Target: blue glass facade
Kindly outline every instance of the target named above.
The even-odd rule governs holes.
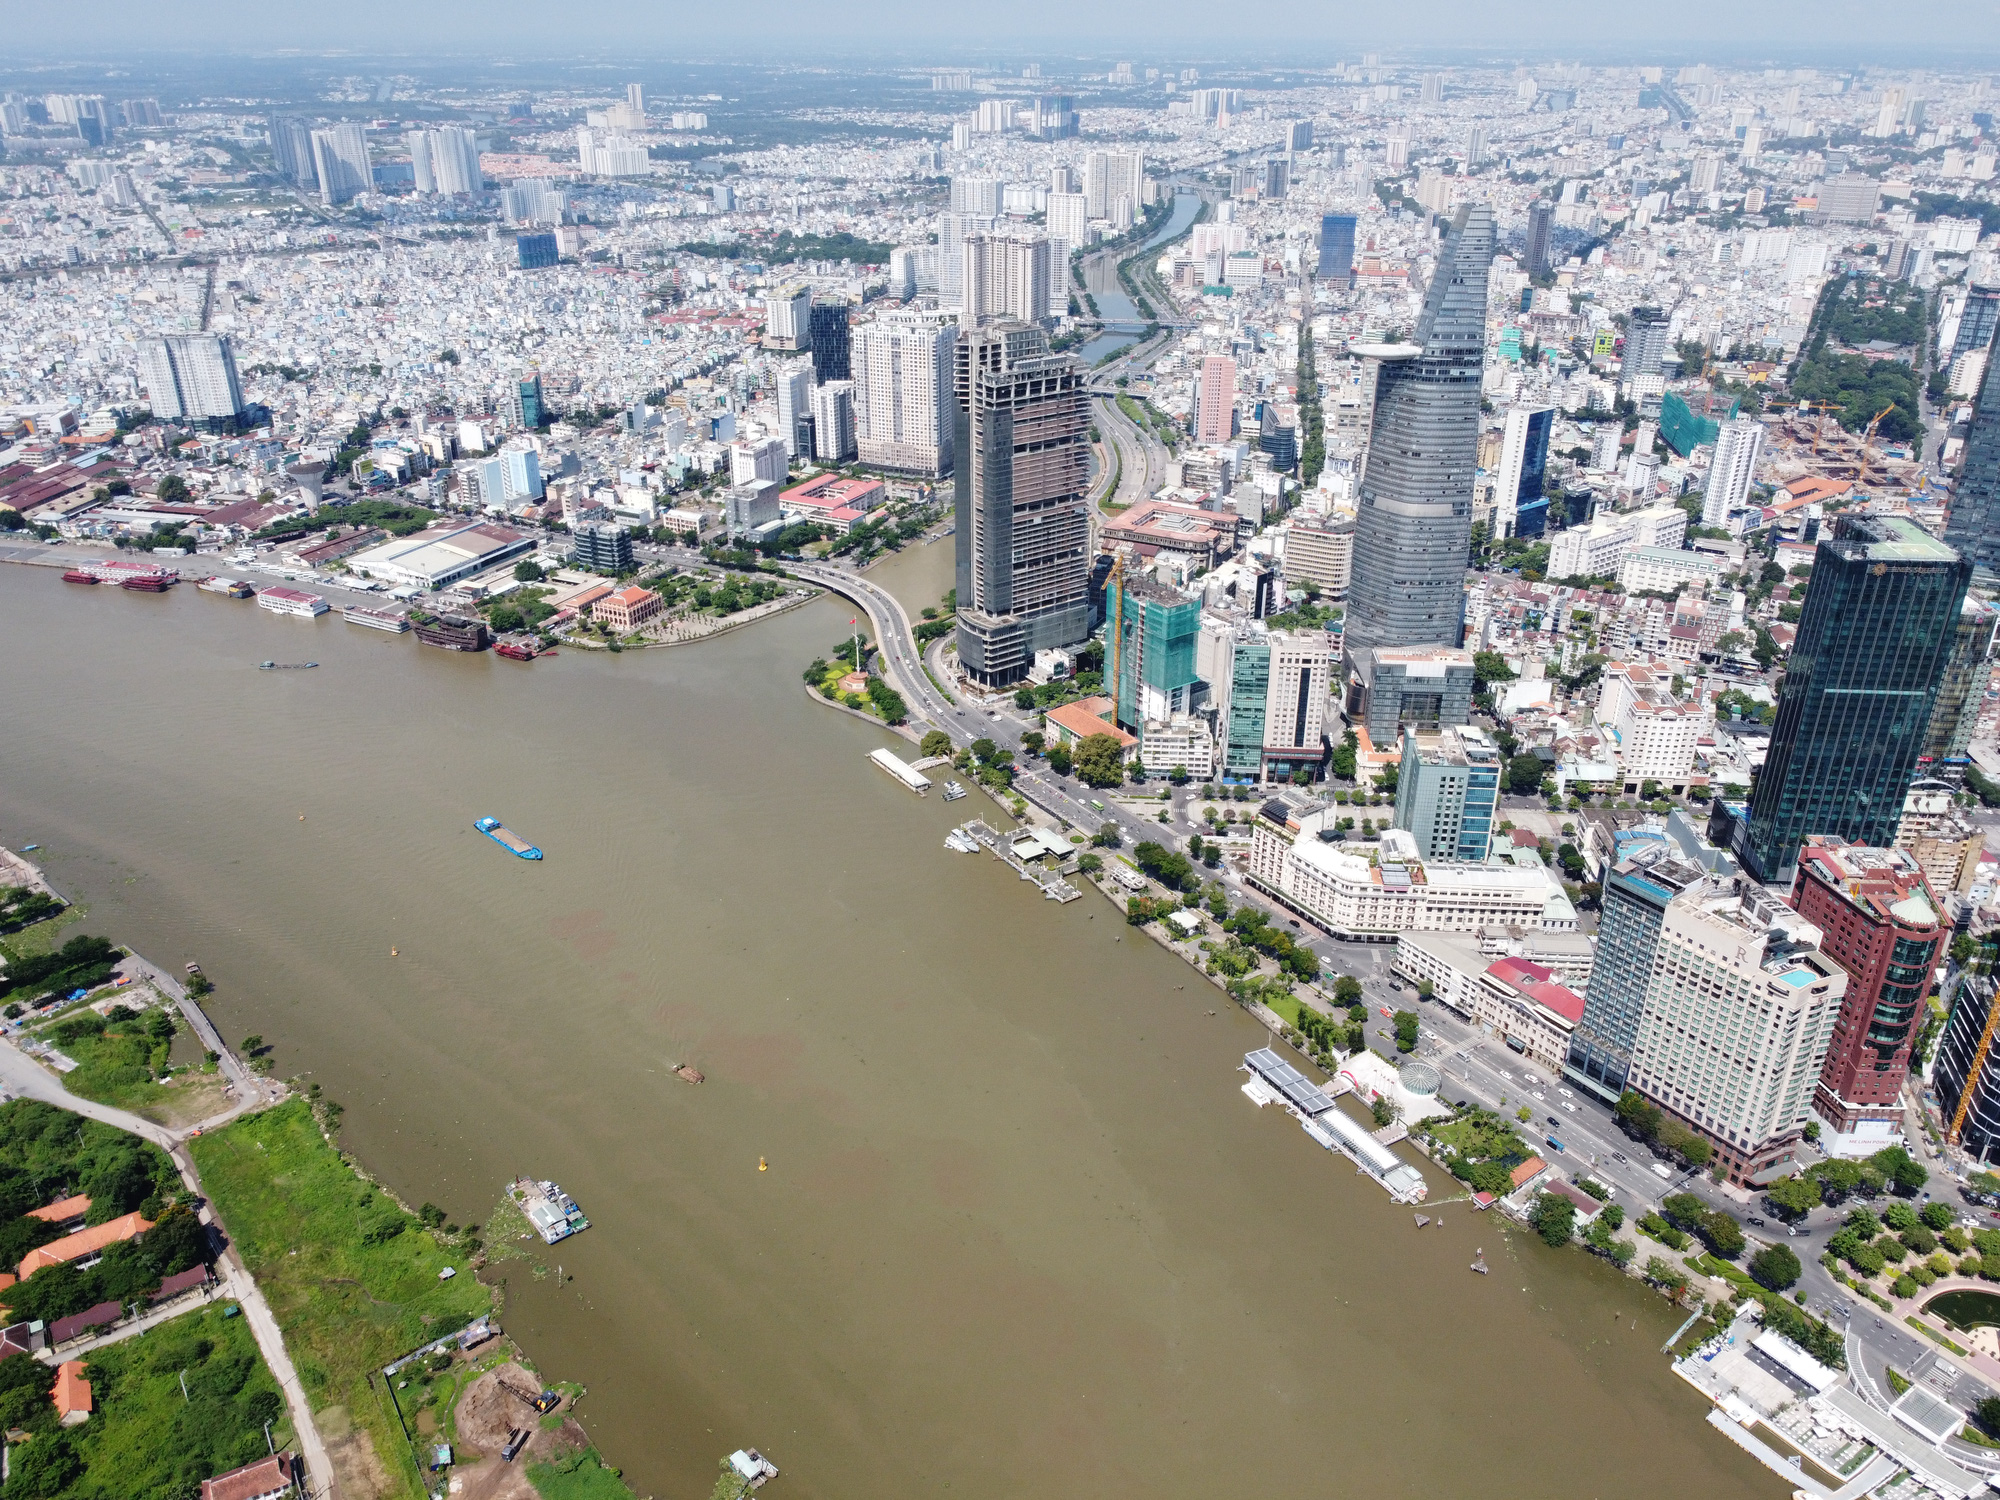
[[[1256,781],[1261,778],[1263,738],[1270,678],[1271,649],[1267,641],[1250,639],[1234,642],[1223,775],[1228,779]]]
[[[1342,281],[1352,285],[1356,218],[1352,215],[1324,215],[1320,227],[1318,278],[1324,281]]]
[[[1782,682],[1768,756],[1754,783],[1747,821],[1737,828],[1737,856],[1764,883],[1790,883],[1804,836],[1823,833],[1874,847],[1891,847],[1951,650],[1973,564],[1905,517],[1841,514],[1833,538],[1820,541],[1796,639]]]
[[[517,239],[517,260],[520,269],[535,269],[556,266],[558,259],[557,239],[553,233],[521,234]]]

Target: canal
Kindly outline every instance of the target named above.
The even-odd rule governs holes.
[[[7,722],[0,842],[29,844],[101,931],[169,966],[198,960],[219,986],[211,1009],[229,1035],[263,1034],[281,1073],[315,1080],[347,1108],[343,1142],[405,1196],[480,1221],[515,1174],[553,1177],[578,1196],[596,1227],[560,1248],[569,1283],[511,1272],[505,1321],[544,1370],[587,1383],[582,1420],[643,1496],[704,1497],[723,1453],[755,1444],[781,1465],[783,1496],[1240,1495],[1284,1484],[1395,1495],[1778,1497],[1786,1487],[1703,1424],[1706,1407],[1656,1352],[1679,1319],[1663,1302],[1578,1251],[1559,1252],[1455,1204],[1428,1230],[1277,1111],[1252,1107],[1235,1068],[1263,1031],[1092,896],[1058,908],[992,861],[940,847],[961,809],[911,797],[865,759],[888,735],[806,700],[799,674],[844,632],[851,608],[825,601],[691,648],[512,661],[445,653],[326,618],[299,621],[184,586],[162,596],[63,587],[53,569],[0,567]],[[886,563],[883,581],[920,606],[949,586],[949,541]],[[547,851],[540,865],[509,858],[470,826],[489,812]],[[319,661],[313,672],[258,672],[265,658]],[[693,1088],[667,1071],[689,1060],[708,1076]]]
[[[1087,366],[1094,366],[1101,357],[1134,344],[1148,322],[1117,278],[1118,261],[1137,252],[1128,249],[1088,256],[1083,263],[1084,280],[1106,325],[1103,331],[1076,350]],[[1200,213],[1203,201],[1199,194],[1183,193],[1175,195],[1173,210],[1166,223],[1143,242],[1143,248],[1152,249],[1184,235]]]

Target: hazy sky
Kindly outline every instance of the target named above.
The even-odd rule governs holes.
[[[562,57],[603,51],[662,58],[679,52],[791,59],[813,48],[945,56],[955,47],[1011,56],[1043,53],[1053,58],[1114,48],[1139,60],[1169,55],[1253,58],[1272,65],[1329,61],[1369,48],[1612,57],[1845,59],[1854,64],[1929,56],[1939,65],[1976,63],[2000,54],[2000,3],[1988,0],[1411,0],[1359,4],[1325,0],[1264,0],[1246,5],[1211,0],[875,0],[769,0],[741,5],[664,0],[590,0],[582,5],[533,0],[325,0],[96,0],[88,5],[18,5],[10,9],[7,50],[83,54],[132,52],[158,46],[228,52],[347,48],[373,56],[433,48],[462,55],[531,49]]]

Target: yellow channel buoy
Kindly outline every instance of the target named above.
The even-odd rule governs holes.
[[[766,1159],[760,1156],[758,1166],[759,1172],[768,1171],[768,1165]]]
[[[300,813],[298,820],[301,821],[306,821],[306,814]]]

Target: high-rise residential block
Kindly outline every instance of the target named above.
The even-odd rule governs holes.
[[[782,482],[788,474],[788,448],[781,436],[753,440],[741,439],[730,447],[731,472],[730,484],[739,487],[762,481]]]
[[[1113,219],[1115,206],[1122,198],[1133,212],[1140,205],[1144,180],[1144,159],[1142,153],[1134,151],[1103,150],[1087,153],[1085,160],[1083,189],[1087,199],[1090,216],[1094,219]]]
[[[365,129],[360,124],[344,123],[325,129],[315,130],[311,134],[314,163],[323,205],[339,206],[372,189],[372,173]]]
[[[1950,653],[1973,564],[1906,517],[1848,513],[1839,516],[1833,536],[1820,540],[1798,630],[1780,690],[1769,750],[1756,779],[1746,819],[1735,830],[1735,853],[1758,879],[1780,884],[1791,881],[1801,841],[1809,834],[1826,834],[1881,847],[1890,845]]]
[[[910,310],[889,311],[853,329],[852,360],[857,400],[857,449],[861,461],[872,466],[930,476],[946,475],[953,468],[953,350],[956,335],[948,314]]]
[[[230,419],[243,413],[245,405],[230,339],[212,334],[174,334],[142,340],[139,347],[140,372],[154,417],[167,421]]]
[[[1395,826],[1412,834],[1422,857],[1428,860],[1484,861],[1490,852],[1501,771],[1499,748],[1480,731],[1469,727],[1422,733],[1405,728],[1395,803]]]
[[[1820,1073],[1849,984],[1848,974],[1822,950],[1822,929],[1743,876],[1705,876],[1668,901],[1662,917],[1632,1049],[1628,1086],[1710,1141],[1717,1173],[1733,1183],[1757,1187],[1796,1170],[1804,1128],[1811,1120]],[[1607,966],[1602,949],[1592,978]]]
[[[845,378],[820,382],[811,393],[814,429],[814,457],[823,462],[846,464],[857,456],[854,390],[853,383]]]
[[[1497,541],[1514,536],[1540,536],[1545,531],[1548,498],[1544,492],[1549,440],[1552,431],[1554,408],[1525,404],[1508,410],[1495,492],[1492,538]]]
[[[1089,419],[1086,370],[1073,357],[1052,353],[1039,325],[1001,322],[961,333],[954,352],[954,490],[959,659],[968,677],[983,687],[1011,686],[1024,678],[1039,650],[1070,647],[1084,639],[1090,629],[1088,491]]]
[[[1197,443],[1211,445],[1227,443],[1235,434],[1235,401],[1237,373],[1236,360],[1227,356],[1210,354],[1203,359],[1199,380],[1199,395],[1196,403],[1194,436]]]
[[[1059,268],[1055,264],[1048,236],[1017,231],[969,235],[962,244],[963,266],[961,277],[961,321],[969,326],[989,320],[1039,322],[1051,316],[1051,302],[1062,290]]]
[[[794,351],[809,348],[810,342],[811,289],[804,285],[790,285],[768,292],[765,299],[765,328],[762,345],[768,349]]]
[[[1046,210],[1046,223],[1050,237],[1061,242],[1070,251],[1088,244],[1089,228],[1088,198],[1080,192],[1055,191],[1048,195]]]
[[[1368,461],[1359,489],[1354,582],[1345,626],[1345,651],[1350,664],[1364,651],[1431,644],[1456,645],[1461,637],[1463,582],[1470,542],[1473,482],[1476,471],[1488,273],[1495,249],[1494,215],[1484,203],[1460,208],[1445,241],[1410,344],[1361,346],[1355,351],[1380,361]]]
[[[1621,358],[1621,378],[1627,382],[1642,376],[1661,375],[1663,359],[1669,348],[1669,320],[1658,306],[1640,306],[1633,309],[1629,316]]]
[[[1923,1019],[1932,970],[1941,960],[1950,931],[1915,857],[1905,850],[1849,845],[1839,839],[1809,835],[1801,848],[1790,905],[1822,932],[1821,949],[1848,973],[1848,985],[1819,1078],[1814,1107],[1828,1128],[1820,1146],[1831,1154],[1856,1158],[1902,1142],[1903,1096],[1912,1050]]]
[[[267,117],[267,131],[276,167],[280,175],[295,185],[310,190],[318,188],[311,129],[297,117],[275,114]]]
[[[1730,514],[1747,506],[1757,463],[1761,455],[1765,433],[1761,422],[1745,418],[1722,422],[1715,443],[1703,501],[1702,524],[1713,527],[1724,527]]]
[[[1632,1057],[1666,908],[1683,891],[1707,878],[1704,868],[1683,858],[1675,845],[1651,840],[1620,856],[1603,872],[1596,959],[1586,987],[1584,1015],[1573,1033],[1565,1074],[1573,1081],[1608,1101],[1615,1101],[1628,1086]]]
[[[523,270],[548,268],[556,265],[559,260],[559,250],[557,237],[553,232],[521,233],[516,240],[518,268]]]
[[[475,132],[464,127],[443,126],[428,132],[431,166],[436,192],[449,195],[473,195],[483,191],[483,179]]]
[[[1976,284],[1968,288],[1953,338],[1949,359],[1954,360],[1968,353],[1987,350],[1993,342],[1996,327],[2000,327],[2000,286]]]
[[[1977,389],[1944,530],[1944,539],[1965,554],[1977,566],[1988,571],[2000,571],[2000,378],[1994,373],[1997,362],[1988,355]]]
[[[1321,217],[1317,276],[1321,281],[1352,286],[1354,279],[1354,252],[1356,216],[1343,214],[1331,214]]]

